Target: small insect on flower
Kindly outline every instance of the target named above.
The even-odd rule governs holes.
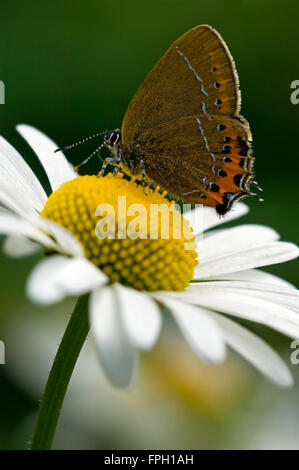
[[[248,196],[253,196],[263,200],[250,190],[250,185],[262,190],[253,179],[253,158],[251,154],[251,142],[252,138],[248,122],[240,113],[240,97],[238,76],[230,52],[220,35],[210,26],[202,25],[192,29],[176,40],[142,83],[129,105],[124,117],[121,129],[104,132],[104,142],[93,153],[78,166],[77,170],[106,145],[113,153],[104,161],[101,173],[105,171],[108,164],[115,166],[115,174],[120,167],[130,174],[139,175],[145,183],[154,183],[166,190],[176,199],[215,207],[218,214],[223,215],[231,209],[233,203]],[[66,150],[78,144],[74,144],[61,150]]]

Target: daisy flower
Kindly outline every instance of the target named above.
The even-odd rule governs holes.
[[[12,256],[28,255],[42,247],[47,256],[35,267],[28,280],[27,291],[32,300],[45,304],[55,303],[70,295],[82,296],[89,293],[89,318],[100,360],[109,379],[118,387],[128,387],[136,372],[139,350],[150,350],[157,340],[161,329],[163,308],[170,312],[191,348],[199,358],[212,364],[217,364],[224,360],[227,345],[234,349],[277,385],[286,386],[292,385],[292,377],[288,368],[275,351],[260,338],[236,322],[231,317],[241,318],[265,325],[293,338],[299,338],[298,291],[287,282],[275,276],[256,269],[265,266],[290,260],[298,256],[298,248],[292,243],[279,241],[279,235],[271,228],[259,225],[241,225],[231,228],[220,228],[221,224],[246,214],[249,208],[241,202],[224,218],[220,219],[213,209],[199,207],[195,211],[201,211],[200,226],[193,226],[193,235],[176,239],[141,239],[113,238],[99,239],[95,233],[95,227],[100,218],[96,211],[98,204],[103,202],[112,205],[117,213],[119,196],[126,196],[128,203],[139,203],[148,208],[150,204],[172,204],[157,189],[144,194],[143,189],[119,176],[78,176],[62,154],[52,155],[57,145],[38,130],[27,125],[19,125],[18,130],[35,152],[44,168],[52,189],[52,194],[48,197],[37,178],[18,152],[1,137],[0,144],[0,233],[7,235],[3,251]],[[193,222],[194,212],[184,213],[184,221]],[[192,249],[184,250],[187,239]]]

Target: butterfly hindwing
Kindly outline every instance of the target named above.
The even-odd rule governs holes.
[[[183,117],[161,124],[142,133],[136,142],[136,150],[143,151],[145,156],[146,174],[149,179],[167,189],[178,198],[213,206],[222,205],[228,193],[231,200],[239,199],[248,195],[250,182],[253,176],[252,171],[253,159],[250,154],[250,148],[251,136],[248,124],[244,119],[208,114]]]

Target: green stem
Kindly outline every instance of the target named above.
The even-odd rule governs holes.
[[[53,363],[42,398],[31,444],[29,449],[36,450],[46,450],[51,448],[66,391],[76,363],[81,350],[89,331],[88,314],[88,294],[79,298],[72,314]]]

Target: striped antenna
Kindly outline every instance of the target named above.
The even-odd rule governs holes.
[[[97,133],[94,134],[79,141],[70,145],[60,148],[57,149],[53,152],[55,153],[59,151],[65,151],[71,149],[96,137],[104,134],[105,132],[104,130],[103,132]]]
[[[91,155],[84,160],[78,165],[73,169],[77,172],[79,172],[80,168],[83,166],[97,153],[99,154],[100,150],[105,146],[105,144],[101,144]]]

